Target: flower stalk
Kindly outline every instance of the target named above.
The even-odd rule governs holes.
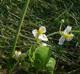
[[[22,16],[20,20],[20,21],[16,34],[15,39],[13,44],[12,53],[12,57],[14,55],[17,42],[19,38],[19,33],[20,35],[21,28],[23,24],[24,18],[26,14],[30,1],[31,0],[26,0],[25,8],[24,8]]]

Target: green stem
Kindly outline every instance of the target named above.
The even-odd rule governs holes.
[[[47,37],[48,37],[52,36],[56,34],[60,34],[59,30],[58,32],[55,32],[47,35]]]
[[[16,34],[15,40],[13,44],[12,53],[12,57],[14,55],[16,46],[19,36],[21,29],[21,28],[23,24],[24,18],[26,14],[30,1],[31,0],[26,0],[26,3],[25,8],[23,12],[23,14],[20,20],[20,21]]]
[[[80,30],[72,30],[72,32],[76,32],[79,33],[80,31]]]
[[[63,31],[57,31],[59,32],[54,32],[50,34],[47,35],[48,37],[52,36],[56,34],[63,34],[61,32]],[[80,31],[78,30],[72,30],[72,32],[74,32],[79,33]]]

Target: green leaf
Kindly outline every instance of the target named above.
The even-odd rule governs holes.
[[[32,46],[28,51],[29,60],[32,62],[33,62],[33,51]]]
[[[51,57],[46,65],[47,70],[49,71],[53,71],[55,69],[56,61],[55,59]]]
[[[35,57],[34,64],[38,67],[45,67],[45,66],[48,61],[50,57],[50,52],[49,47],[41,46],[42,47],[38,47],[35,51],[34,57],[35,55],[34,59]]]

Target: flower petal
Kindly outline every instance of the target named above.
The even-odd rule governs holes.
[[[63,45],[63,44],[65,40],[65,39],[62,35],[61,38],[60,38],[58,43],[59,45]]]
[[[69,33],[71,31],[72,27],[71,26],[67,26],[64,31],[64,34]]]
[[[46,27],[45,26],[41,26],[39,29],[39,33],[41,34],[46,33]]]
[[[40,34],[38,38],[39,39],[43,41],[48,41],[48,39],[46,35],[44,34]]]
[[[43,42],[40,44],[43,46],[47,46],[47,44]]]
[[[37,29],[34,29],[32,32],[33,36],[36,37],[38,33]]]

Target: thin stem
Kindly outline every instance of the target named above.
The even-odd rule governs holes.
[[[58,32],[55,32],[47,35],[47,37],[48,37],[52,36],[56,34],[60,34],[59,30]]]
[[[26,4],[24,9],[22,17],[21,17],[19,25],[17,31],[14,43],[13,44],[12,53],[12,57],[15,52],[16,45],[18,40],[21,29],[21,28],[23,24],[24,18],[26,14],[30,1],[31,0],[26,0]]]
[[[61,24],[59,30],[60,31],[61,31],[64,21],[64,19],[61,20]]]
[[[80,31],[80,30],[72,30],[72,32],[76,32],[79,33]]]
[[[61,32],[63,31],[57,31],[59,32],[54,32],[50,34],[47,35],[48,37],[52,36],[56,34],[63,34]],[[72,30],[72,32],[74,32],[79,33],[80,31],[78,30]]]

